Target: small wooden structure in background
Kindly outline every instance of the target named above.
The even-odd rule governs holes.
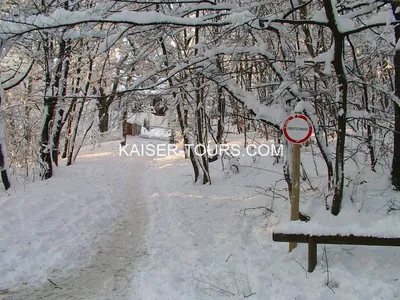
[[[133,136],[138,135],[142,134],[141,133],[141,126],[136,124],[133,124],[128,122],[127,125],[127,135]]]

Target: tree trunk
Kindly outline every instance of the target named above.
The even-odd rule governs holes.
[[[26,172],[25,174],[27,179],[29,178],[29,169],[30,147],[32,138],[31,129],[28,120],[30,120],[30,115],[31,109],[27,104],[28,100],[32,95],[32,81],[30,77],[28,77],[27,80],[27,91],[24,106],[25,117],[27,121],[24,124],[24,137],[26,145],[26,151],[24,156],[24,161]]]
[[[43,121],[41,133],[40,161],[42,170],[41,175],[42,179],[47,179],[51,178],[53,174],[53,170],[51,154],[50,141],[50,133],[51,123],[53,118],[55,107],[57,101],[57,97],[44,97],[44,104]]]
[[[89,61],[88,71],[84,90],[82,99],[76,103],[77,113],[75,117],[75,123],[72,130],[71,137],[69,144],[67,158],[67,166],[72,164],[73,154],[79,125],[83,110],[84,106],[84,100],[86,97],[88,93],[91,82],[93,65],[93,59],[92,57]],[[78,84],[77,87],[79,87]]]
[[[77,106],[76,104],[78,99],[73,97],[71,105],[64,118],[64,124],[66,120],[67,121],[67,125],[65,141],[62,156],[63,159],[67,158],[70,146],[73,127],[73,116],[70,114],[76,112]],[[78,57],[77,63],[76,78],[77,79],[72,82],[73,89],[72,91],[74,95],[78,95],[80,90],[81,76],[81,57]],[[89,64],[89,68],[91,68],[91,61]]]
[[[5,138],[5,126],[4,117],[2,113],[0,113],[0,163],[1,177],[4,188],[7,190],[11,187],[11,184],[8,176],[7,169],[7,152]],[[3,93],[2,88],[0,82],[0,108],[3,98]]]
[[[337,137],[336,146],[335,169],[335,183],[331,211],[333,215],[338,215],[340,211],[343,197],[344,181],[344,155],[345,147],[347,112],[348,84],[345,72],[343,52],[344,46],[344,40],[345,36],[340,32],[337,26],[339,20],[336,20],[335,16],[337,12],[331,0],[324,0],[325,9],[334,40],[334,59],[333,63],[339,86],[339,91],[340,95],[338,103],[337,116]]]
[[[69,116],[67,122],[66,135],[65,139],[64,146],[61,158],[63,159],[67,158],[67,156],[70,140],[71,142],[72,126],[72,121],[73,121],[71,116]],[[72,110],[72,112],[74,112],[76,108],[74,103],[74,106]]]
[[[64,109],[65,97],[67,93],[67,83],[69,71],[70,62],[68,57],[70,52],[71,48],[70,42],[61,41],[61,47],[66,48],[63,51],[67,53],[63,63],[62,77],[60,81],[58,89],[59,91],[58,103],[58,107],[56,115],[54,119],[51,140],[51,146],[52,158],[55,165],[58,166],[58,161],[60,138],[61,132],[64,122],[63,123]]]
[[[121,143],[120,141],[121,146],[125,146],[126,145],[127,133],[127,124],[128,107],[127,103],[124,103],[124,105],[122,117],[122,134]]]
[[[53,50],[52,43],[46,35],[43,42],[44,53],[46,58],[45,61],[45,79],[44,102],[44,107],[42,119],[41,140],[39,155],[42,179],[49,179],[53,176],[51,137],[51,126],[57,101],[58,91],[62,67],[62,61],[65,54],[65,48],[62,42],[59,42],[59,47],[58,51],[57,62],[53,70],[51,67],[52,65],[52,54]]]
[[[204,147],[204,152],[199,159],[200,164],[199,164],[203,172],[203,184],[209,183],[211,184],[210,176],[209,172],[207,146],[206,140],[207,138],[207,132],[203,133],[203,129],[206,131],[205,115],[204,106],[205,106],[204,99],[204,88],[201,88],[203,82],[201,78],[197,77],[195,80],[195,84],[196,90],[195,89],[196,102],[195,113],[197,129],[196,131],[197,140],[197,144]],[[200,32],[200,28],[195,28],[195,34],[194,32],[196,46],[199,42]],[[195,55],[199,54],[197,47],[195,50]],[[199,17],[199,11],[196,12],[196,17]]]
[[[226,102],[223,91],[223,88],[218,86],[217,90],[218,104],[218,114],[217,133],[216,140],[218,144],[222,144],[225,142],[223,137],[225,132],[224,131],[225,120]],[[222,63],[221,59],[217,59],[217,65],[218,69],[222,72]]]
[[[189,147],[190,143],[187,133],[187,117],[188,111],[184,109],[184,116],[182,116],[181,106],[179,102],[178,101],[177,107],[177,111],[178,119],[181,129],[183,135],[185,152],[186,159],[188,154],[191,162],[194,173],[194,182],[197,182],[199,175],[199,170],[194,154],[194,149],[191,147],[190,149],[186,149],[186,147]]]
[[[120,77],[119,75],[122,68],[123,64],[128,57],[127,53],[123,58],[121,58],[116,68],[116,78],[112,81],[110,92],[111,96],[106,96],[106,91],[105,93],[104,88],[107,84],[107,80],[103,81],[104,72],[102,72],[99,81],[98,79],[100,96],[98,99],[97,105],[98,109],[99,127],[99,131],[102,133],[109,131],[109,109],[114,100],[116,96],[115,95],[117,91],[119,83]],[[104,67],[106,62],[105,60],[103,67]]]
[[[199,90],[201,85],[200,79],[198,79],[198,84],[196,92],[196,96],[197,100],[196,107],[197,129],[197,140],[198,144],[203,146],[205,150],[203,154],[200,158],[201,160],[200,166],[203,172],[203,184],[207,183],[211,184],[211,180],[209,170],[209,166],[207,146],[208,145],[207,138],[207,131],[206,116],[204,106],[205,105],[204,100],[204,89]]]
[[[216,139],[218,144],[223,144],[224,142],[223,136],[224,134],[225,113],[225,98],[221,87],[219,87],[218,90],[218,114],[219,114],[218,118],[217,131],[217,135]]]
[[[69,144],[69,147],[67,157],[67,166],[71,165],[74,151],[77,134],[79,125],[83,110],[84,106],[84,101],[82,98],[77,104],[78,109],[77,116],[75,116],[75,123],[72,130],[71,137]]]
[[[109,128],[109,106],[107,102],[107,97],[103,97],[99,99],[98,106],[99,127],[99,131],[102,133],[107,132]]]
[[[397,101],[393,102],[395,116],[395,120],[393,136],[394,136],[393,156],[391,174],[391,181],[393,185],[396,190],[400,190],[400,107]],[[394,57],[395,77],[395,96],[400,100],[400,49],[396,48]],[[395,16],[396,20],[400,20],[400,13],[395,13],[400,5],[398,2],[392,1],[392,9]],[[395,40],[398,41],[400,37],[400,26],[394,26],[395,36]]]

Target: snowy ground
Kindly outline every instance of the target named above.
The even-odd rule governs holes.
[[[146,185],[146,194],[151,195],[149,202],[150,224],[146,241],[149,254],[147,263],[135,278],[135,283],[140,286],[137,299],[280,299],[395,299],[400,297],[399,268],[400,248],[358,246],[318,245],[318,266],[312,274],[305,272],[307,264],[307,245],[301,244],[289,255],[287,243],[272,242],[271,233],[275,225],[289,220],[289,201],[278,195],[286,196],[285,185],[281,178],[281,165],[274,165],[272,158],[266,157],[254,162],[248,157],[241,158],[240,174],[223,173],[219,162],[212,163],[212,185],[193,184],[191,165],[181,155],[154,160],[148,172],[157,184]],[[345,202],[342,215],[336,221],[347,225],[361,220],[371,226],[375,220],[381,220],[387,217],[387,200],[400,198],[388,188],[388,177],[379,172],[372,177],[367,173],[367,182],[358,185],[363,178],[359,173],[360,168],[355,174],[347,174],[352,181],[346,191],[347,196],[352,195],[355,203]],[[303,155],[303,163],[307,170],[314,188],[303,182],[301,209],[320,221],[325,218],[332,224],[333,217],[324,210],[323,193],[326,183],[321,165],[317,176],[309,149]],[[267,216],[262,214],[265,210],[242,210],[265,205],[275,212]],[[273,189],[276,193],[275,198],[271,198]]]
[[[275,226],[289,220],[289,205],[285,183],[282,179],[282,166],[269,157],[253,159],[246,156],[240,158],[239,173],[222,171],[220,160],[212,163],[212,185],[193,184],[191,164],[179,154],[153,160],[135,155],[118,157],[118,141],[106,143],[93,151],[86,148],[74,166],[58,168],[54,179],[25,186],[25,191],[13,191],[0,199],[0,291],[0,299],[90,299],[173,300],[234,299],[395,299],[400,298],[400,247],[384,247],[319,245],[317,269],[312,273],[305,272],[307,261],[307,246],[301,244],[289,255],[287,243],[272,242],[271,233]],[[390,207],[395,208],[400,197],[390,189],[387,177],[379,168],[375,175],[366,168],[355,168],[346,175],[346,197],[354,201],[345,201],[343,211],[338,218],[333,218],[323,208],[326,179],[321,161],[313,162],[310,148],[303,152],[303,164],[308,173],[311,185],[303,181],[301,210],[311,215],[315,222],[350,226],[373,226],[377,221],[397,226],[399,218],[397,211],[387,212]],[[128,144],[163,143],[139,138],[130,138]],[[273,211],[264,215],[265,209],[248,210],[263,206]],[[51,280],[63,289],[56,288],[46,279]]]
[[[119,156],[119,146],[117,141],[105,143],[92,151],[90,147],[83,149],[76,163],[69,167],[63,166],[56,170],[56,175],[50,180],[27,185],[24,190],[12,191],[0,199],[0,266],[0,299],[126,299],[131,293],[131,279],[135,262],[146,253],[143,243],[147,215],[144,198],[141,193],[141,180],[149,158]],[[49,280],[57,284],[59,288],[55,287]]]

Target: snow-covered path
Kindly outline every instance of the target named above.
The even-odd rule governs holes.
[[[213,185],[194,184],[190,162],[184,159],[182,154],[156,158],[133,156],[119,156],[119,144],[115,141],[103,144],[95,150],[85,149],[74,166],[60,168],[51,180],[37,182],[22,189],[0,197],[0,300],[70,300],[206,300],[239,299],[263,300],[310,299],[399,299],[400,292],[399,277],[399,247],[373,247],[330,245],[319,245],[317,269],[312,273],[307,273],[304,268],[307,263],[307,245],[301,244],[290,254],[286,243],[273,243],[271,233],[275,225],[289,221],[289,201],[285,196],[286,190],[280,174],[282,166],[270,158],[255,160],[251,157],[241,158],[239,173],[222,171],[220,160],[211,164]],[[350,202],[340,217],[334,217],[337,224],[353,223],[354,217],[370,221],[378,219],[375,188],[370,195],[373,210],[358,213]],[[319,196],[314,199],[310,191],[309,201],[300,203],[307,213],[320,209],[326,219],[333,218],[323,205]],[[128,144],[157,144],[160,142],[131,137]],[[396,196],[390,191],[379,195],[383,200]],[[377,174],[370,182],[374,185],[382,175]],[[269,188],[277,192],[272,197],[268,194]],[[269,208],[268,215],[262,208]],[[314,166],[310,161],[306,166]]]
[[[113,225],[110,231],[100,232],[96,235],[96,240],[91,247],[96,249],[96,253],[91,257],[91,249],[87,251],[87,257],[77,262],[70,261],[75,267],[59,277],[49,276],[56,286],[41,277],[41,284],[31,284],[21,285],[17,288],[0,295],[0,299],[14,300],[27,299],[83,299],[87,300],[94,299],[111,299],[115,300],[130,299],[135,293],[132,284],[135,265],[147,253],[143,242],[147,220],[146,203],[141,191],[144,171],[151,158],[138,156],[126,157],[118,156],[118,144],[114,142],[96,149],[94,153],[83,152],[76,165],[83,164],[79,171],[75,168],[76,177],[82,176],[81,180],[88,180],[87,184],[92,185],[102,180],[110,191],[110,195],[114,195],[112,201],[116,203],[118,211]],[[92,172],[94,176],[87,177],[84,173],[91,168],[100,170],[100,172]],[[90,233],[82,232],[90,237]],[[64,246],[68,248],[68,240]],[[83,196],[88,193],[81,191]]]

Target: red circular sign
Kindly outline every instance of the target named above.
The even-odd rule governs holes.
[[[311,136],[313,131],[312,123],[306,115],[302,114],[295,114],[288,117],[284,123],[283,128],[283,133],[286,139],[290,142],[296,144],[302,144],[306,142]]]

